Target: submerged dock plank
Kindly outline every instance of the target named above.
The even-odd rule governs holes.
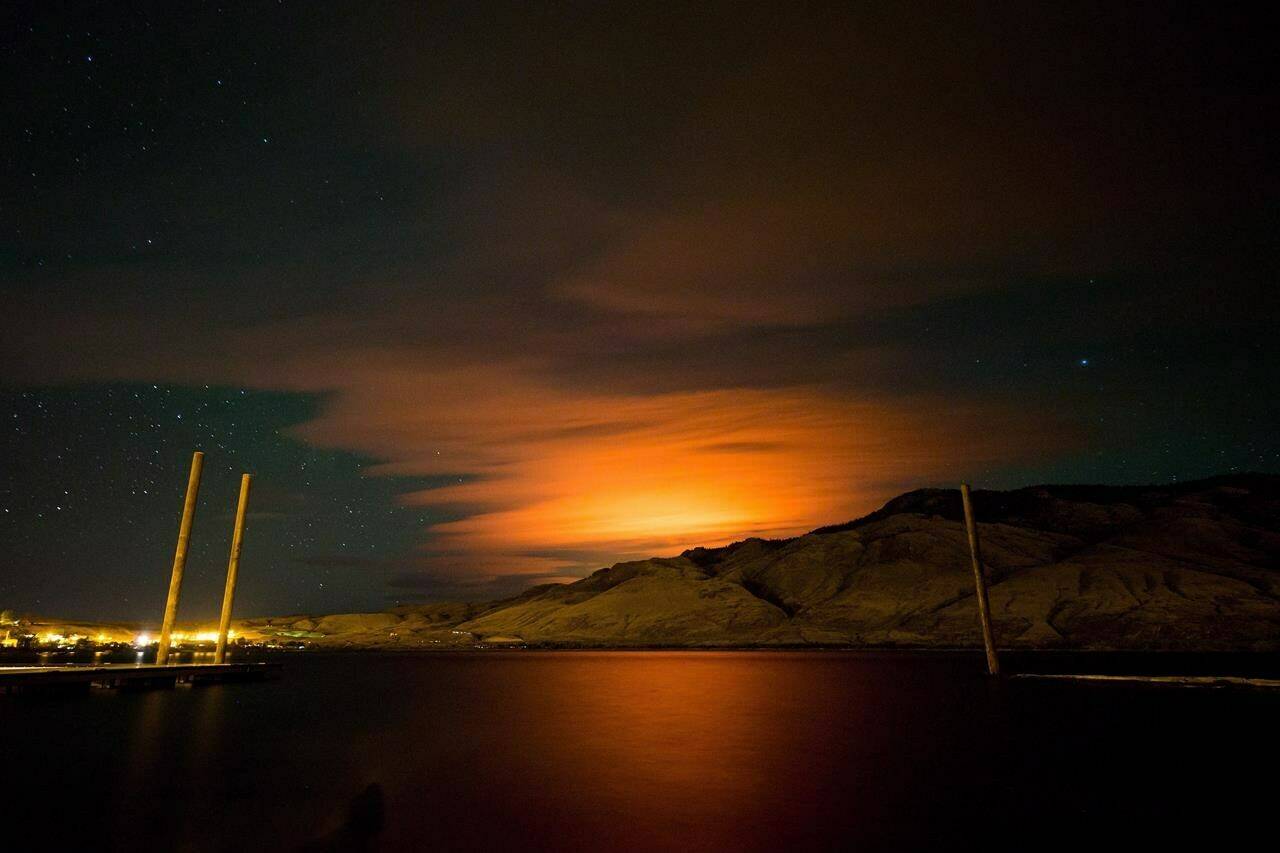
[[[1056,680],[1079,681],[1105,684],[1110,683],[1145,684],[1173,686],[1210,687],[1246,687],[1266,689],[1280,689],[1280,679],[1273,679],[1236,676],[1153,676],[1131,675],[1069,674],[1044,674],[1018,673],[1011,677],[1021,679]]]

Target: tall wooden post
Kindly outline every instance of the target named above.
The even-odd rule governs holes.
[[[981,558],[979,540],[973,511],[969,484],[965,483],[960,487],[975,584],[980,619],[989,673],[993,675],[999,675],[999,662],[994,642],[985,572]]]
[[[176,616],[182,580],[201,476],[204,453],[196,451],[193,455],[191,468],[172,571],[166,606],[157,653],[156,664],[163,665],[167,663],[171,640],[171,635]]]
[[[234,525],[232,542],[221,614],[214,663],[221,664],[225,662],[225,653],[233,606],[238,567],[242,546],[243,531],[250,488],[251,476],[247,473],[242,475],[238,502]]]

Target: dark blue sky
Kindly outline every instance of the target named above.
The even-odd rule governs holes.
[[[271,612],[301,612],[347,607],[379,609],[401,598],[387,583],[406,570],[406,558],[432,514],[395,503],[396,494],[431,482],[360,475],[367,460],[346,452],[315,449],[288,437],[288,428],[315,415],[316,401],[305,396],[254,392],[243,389],[114,384],[6,392],[0,398],[5,416],[3,455],[7,465],[0,491],[4,517],[4,553],[8,568],[0,582],[0,601],[21,600],[24,607],[83,617],[135,618],[162,606],[192,450],[204,450],[206,458],[184,589],[187,615],[214,618],[220,603],[240,474],[249,471],[257,477],[247,522],[243,599]]]

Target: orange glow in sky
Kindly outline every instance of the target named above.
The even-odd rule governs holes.
[[[996,410],[925,399],[853,400],[818,388],[742,389],[647,395],[591,394],[510,381],[518,372],[501,374],[455,375],[423,381],[431,396],[420,401],[405,393],[391,400],[377,394],[386,382],[344,395],[302,432],[309,441],[355,446],[396,460],[376,470],[381,473],[443,474],[468,471],[457,483],[408,495],[408,502],[440,510],[461,509],[463,517],[432,524],[430,557],[438,570],[464,572],[574,574],[621,559],[670,554],[698,545],[716,546],[749,536],[783,537],[864,514],[908,485],[934,482],[968,465],[983,464],[1035,439]]]

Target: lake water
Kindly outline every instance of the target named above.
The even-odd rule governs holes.
[[[0,775],[4,781],[2,842],[31,837],[33,849],[226,850],[359,849],[364,835],[381,850],[749,851],[796,850],[1039,850],[1138,843],[1143,850],[1204,835],[1220,849],[1236,849],[1253,830],[1268,825],[1274,805],[1280,694],[1264,692],[989,682],[973,655],[815,653],[519,652],[421,655],[287,655],[281,681],[138,692],[96,691],[76,697],[0,696]]]

